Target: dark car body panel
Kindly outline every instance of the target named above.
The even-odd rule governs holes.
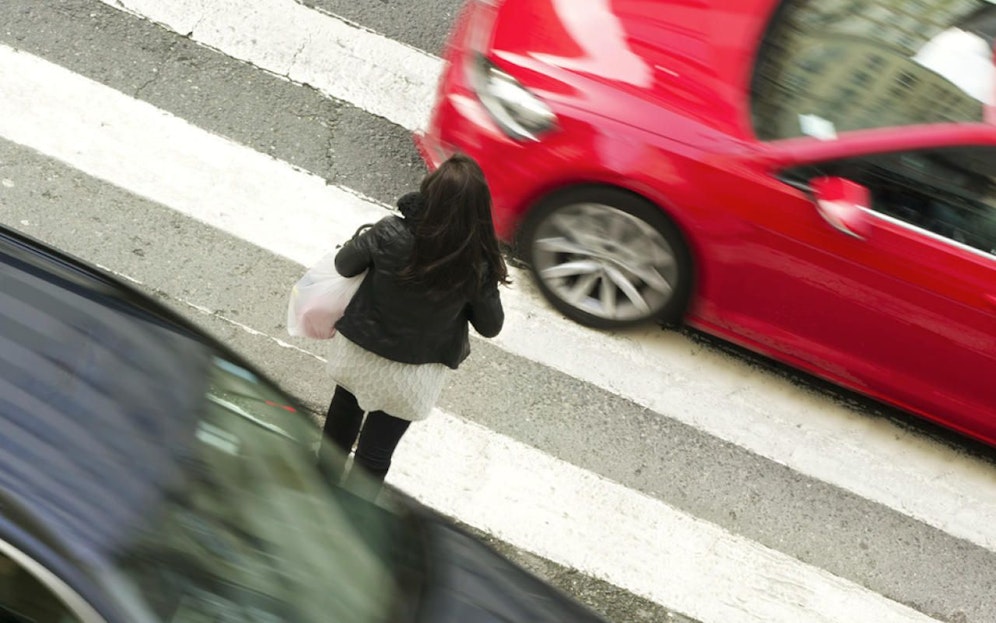
[[[560,592],[507,560],[469,534],[443,522],[432,521],[425,524],[426,539],[432,557],[429,562],[429,577],[431,589],[427,594],[419,620],[425,623],[461,623],[471,621],[479,623],[510,623],[514,622],[553,623],[568,621],[575,623],[596,623],[604,620],[574,602],[565,600]]]

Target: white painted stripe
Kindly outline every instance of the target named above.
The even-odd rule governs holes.
[[[409,430],[399,447],[388,481],[433,508],[482,529],[507,542],[616,585],[706,623],[931,622],[935,620],[834,575],[722,529],[475,424],[437,411],[432,417]]]
[[[311,85],[320,91],[412,130],[426,126],[441,68],[441,59],[411,47],[288,0],[100,0],[111,6],[148,19],[202,44],[299,83]]]
[[[824,479],[852,490],[868,489],[868,483],[879,480],[878,491],[896,507],[942,527],[949,518],[996,517],[996,485],[984,465],[939,448],[895,438],[896,430],[881,423],[861,421],[782,382],[716,356],[700,354],[692,364],[672,351],[689,349],[684,339],[668,333],[616,335],[595,334],[560,319],[519,286],[504,293],[509,322],[502,336],[503,347],[566,370],[582,379],[652,404],[661,393],[670,401],[657,410],[715,431],[727,438],[756,442],[756,450],[792,467],[816,468]],[[0,45],[0,135],[65,162],[86,173],[153,200],[297,262],[308,264],[361,224],[382,216],[386,209],[277,160],[205,132],[176,117],[37,58]],[[732,574],[749,590],[758,580],[752,567],[739,561],[762,564],[737,541],[724,542],[716,558],[736,569],[711,569],[709,573]],[[968,538],[987,546],[995,541],[992,521],[966,521],[953,524]],[[575,552],[571,533],[557,541],[516,544],[535,552],[562,547]],[[587,513],[583,505],[599,503],[568,495],[559,514]],[[683,527],[634,523],[636,532],[661,530],[683,536]],[[540,472],[531,469],[518,473],[525,491]],[[616,537],[653,548],[637,534]],[[804,566],[788,568],[787,576],[812,574]],[[833,616],[830,612],[813,612],[802,621]],[[762,590],[753,595],[760,605],[772,598]],[[643,508],[640,495],[630,492],[633,508]],[[624,568],[613,571],[612,578],[626,578],[631,572]],[[587,560],[564,560],[564,564],[586,568]],[[468,468],[479,472],[490,464],[471,462]],[[571,346],[567,358],[557,358],[565,343]],[[804,592],[823,594],[820,586],[806,586]],[[602,549],[596,540],[581,547]],[[525,512],[537,499],[515,509]],[[506,511],[495,519],[513,521]],[[764,431],[755,440],[751,429]],[[700,564],[688,558],[681,565]],[[682,552],[664,550],[668,557]]]
[[[33,56],[0,45],[0,135],[68,163],[81,170],[243,238],[302,262],[311,261],[364,223],[384,217],[385,209],[346,190],[327,185],[323,179],[204,131],[150,105],[143,103]]]

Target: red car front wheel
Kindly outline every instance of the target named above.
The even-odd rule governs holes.
[[[692,263],[683,237],[663,212],[642,198],[618,189],[602,187],[578,187],[554,194],[529,214],[519,237],[519,247],[543,294],[555,308],[579,323],[598,328],[616,328],[654,320],[672,323],[679,321],[686,308],[692,281]]]

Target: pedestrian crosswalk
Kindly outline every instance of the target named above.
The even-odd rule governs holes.
[[[456,398],[403,440],[390,480],[418,499],[521,548],[703,621],[988,621],[996,616],[982,591],[996,572],[996,470],[991,462],[928,439],[670,333],[649,329],[610,334],[595,332],[564,321],[543,304],[522,272],[514,273],[515,286],[502,294],[509,318],[495,350],[493,374],[511,379],[488,388],[484,401],[499,406],[513,388],[514,366],[538,366],[545,376],[581,387],[594,407],[611,395],[629,405],[617,422],[602,416],[599,434],[560,426],[538,436],[522,431],[531,414],[519,413],[524,422],[492,428],[467,418]],[[269,155],[19,47],[15,38],[0,41],[0,138],[226,235],[230,242],[299,266],[310,263],[361,225],[389,213],[386,202]],[[244,61],[409,130],[424,124],[440,65],[439,58],[291,0],[255,0],[249,5],[222,0],[93,0],[93,5],[118,12],[126,25],[147,19],[162,25],[162,37],[190,38],[219,54]],[[715,456],[696,456],[695,466],[718,464],[716,479],[731,471],[757,474],[757,491],[774,490],[777,476],[789,492],[783,500],[726,503],[757,512],[756,521],[784,510],[782,529],[753,525],[750,519],[722,516],[718,510],[711,491],[682,491],[694,479],[675,476],[670,490],[593,455],[616,446],[650,448],[668,443],[663,423],[673,424]],[[864,553],[831,551],[831,541],[807,551],[782,543],[778,532],[823,525],[842,534],[862,533],[872,552],[889,557],[861,563]],[[320,358],[322,345],[286,339],[275,317],[272,323],[233,321],[281,348],[289,346]],[[226,310],[251,305],[279,309],[289,282],[263,288],[249,276],[259,297],[228,300]],[[198,292],[169,292],[176,301],[211,311]],[[533,378],[528,393],[566,391]],[[27,232],[46,239],[46,227],[58,227],[44,219]],[[833,499],[805,498],[804,489],[832,492]],[[107,268],[129,277],[133,268],[124,261]],[[959,578],[966,586],[944,595],[949,578]],[[894,576],[876,569],[880,566],[910,566]],[[941,568],[948,558],[968,564],[967,569]],[[489,344],[475,342],[475,352],[491,352]],[[830,526],[865,520],[867,526]]]

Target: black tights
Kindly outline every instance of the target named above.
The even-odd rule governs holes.
[[[359,437],[353,463],[361,465],[372,479],[371,484],[376,486],[378,490],[390,467],[393,454],[401,438],[411,422],[390,415],[382,411],[374,411],[367,414],[366,422],[363,424],[363,411],[352,393],[340,386],[336,388],[329,407],[323,430],[323,444],[330,442],[342,453],[337,457],[332,457],[332,453],[327,453],[333,461],[338,461],[344,469],[344,460]]]

